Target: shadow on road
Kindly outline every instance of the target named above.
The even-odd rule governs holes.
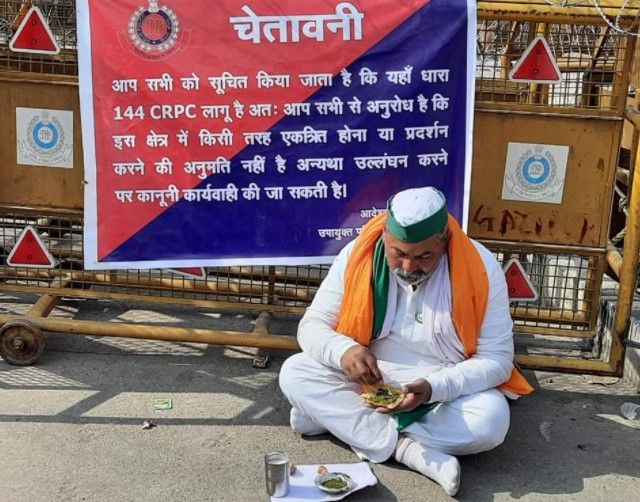
[[[271,352],[271,365],[264,371],[250,367],[254,349],[142,340],[108,339],[71,335],[46,335],[47,348],[41,364],[31,367],[13,367],[0,360],[0,392],[57,391],[79,396],[53,412],[37,410],[47,408],[46,403],[35,401],[19,411],[0,404],[0,422],[139,425],[146,416],[135,407],[128,409],[124,399],[117,415],[99,412],[112,409],[108,404],[126,396],[142,401],[147,408],[155,397],[173,397],[181,414],[167,414],[161,419],[164,426],[283,426],[283,434],[292,434],[287,430],[289,406],[277,387],[277,373],[288,352]],[[582,493],[587,480],[607,476],[640,477],[640,436],[635,425],[619,417],[620,404],[631,399],[628,390],[618,392],[615,387],[595,386],[583,377],[561,375],[541,382],[541,389],[512,406],[512,426],[504,444],[491,452],[461,458],[463,473],[459,501],[491,501],[498,494],[508,494],[516,500],[530,494],[569,495]],[[170,320],[159,318],[147,322],[191,323],[194,316],[218,329],[250,331],[252,317],[232,313],[204,319],[205,310],[174,309]],[[393,501],[398,499],[385,485],[385,479],[391,479],[405,468],[391,462],[382,467],[374,467],[382,482],[350,498],[355,501]],[[126,312],[110,306],[100,312],[95,303],[86,307],[75,305],[77,318],[117,319]],[[288,438],[320,451],[330,444],[348,448],[327,434],[316,438]],[[418,474],[409,473],[417,484],[422,483]],[[181,398],[186,404],[180,409]]]

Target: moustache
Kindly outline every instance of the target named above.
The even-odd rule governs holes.
[[[418,270],[411,272],[406,272],[400,268],[396,268],[392,271],[398,278],[407,284],[415,287],[429,279],[432,274],[431,272],[428,273]]]

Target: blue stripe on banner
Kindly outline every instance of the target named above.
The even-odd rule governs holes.
[[[271,146],[248,146],[231,161],[231,174],[209,176],[197,188],[225,188],[230,182],[240,189],[255,183],[262,187],[259,200],[247,200],[240,193],[237,202],[188,202],[183,199],[172,206],[112,252],[104,261],[181,260],[202,260],[228,258],[253,258],[333,256],[356,235],[355,229],[368,221],[360,215],[362,209],[383,208],[389,196],[404,188],[433,185],[445,193],[451,211],[460,221],[463,207],[465,170],[467,38],[466,1],[456,0],[427,4],[347,68],[351,75],[351,87],[345,87],[339,75],[335,76],[333,86],[320,89],[309,99],[311,115],[285,117],[271,129]],[[282,132],[303,130],[305,126],[329,131],[326,144],[293,144],[287,147],[282,142]],[[401,100],[413,100],[413,111],[391,112],[388,118],[367,110],[368,102],[378,100],[395,100],[395,95]],[[354,159],[360,157],[385,156],[408,156],[408,167],[359,168]],[[299,158],[339,157],[343,159],[343,171],[311,169],[307,172],[297,169]],[[320,180],[327,185],[327,199],[292,199],[287,187],[316,185]],[[424,140],[406,138],[405,127],[449,126],[448,135]],[[341,143],[336,131],[346,126],[352,129],[367,129],[367,142]],[[412,82],[406,86],[388,82],[386,71],[401,70],[408,65],[412,66]],[[443,149],[448,153],[447,166],[419,165],[418,155],[438,153]],[[332,101],[336,96],[343,102],[343,114],[320,114],[315,103]],[[449,69],[449,82],[425,82],[420,72],[427,69]],[[263,174],[252,174],[242,167],[242,161],[252,160],[256,156],[265,156],[266,168]],[[364,67],[378,73],[377,85],[362,85],[359,74]],[[449,97],[448,110],[433,110],[433,95]],[[283,187],[283,200],[273,200],[267,197],[264,187]],[[328,234],[322,229],[354,228],[353,237]],[[394,141],[381,140],[377,129],[394,128]],[[286,173],[279,173],[275,167],[278,154],[286,161]],[[346,185],[347,196],[336,198],[332,182],[338,187]],[[353,113],[350,106],[356,96],[361,103],[361,113]],[[428,99],[428,112],[420,111],[419,95]]]

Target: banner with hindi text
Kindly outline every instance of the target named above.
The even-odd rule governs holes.
[[[390,195],[404,188],[432,185],[445,192],[451,212],[465,225],[469,191],[475,45],[475,2],[471,0],[307,0],[225,0],[211,1],[79,0],[78,9],[80,88],[85,164],[85,268],[90,269],[152,268],[201,266],[328,263],[371,217],[383,210]]]

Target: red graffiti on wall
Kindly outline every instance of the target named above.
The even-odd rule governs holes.
[[[480,203],[473,215],[472,222],[488,232],[496,232],[502,237],[520,238],[534,235],[540,238],[549,238],[558,237],[559,233],[563,233],[567,237],[575,237],[578,244],[589,243],[595,243],[597,236],[593,235],[596,225],[584,214],[578,218],[570,217],[559,219],[556,215],[550,216],[540,216],[523,211],[502,209],[496,212]]]

